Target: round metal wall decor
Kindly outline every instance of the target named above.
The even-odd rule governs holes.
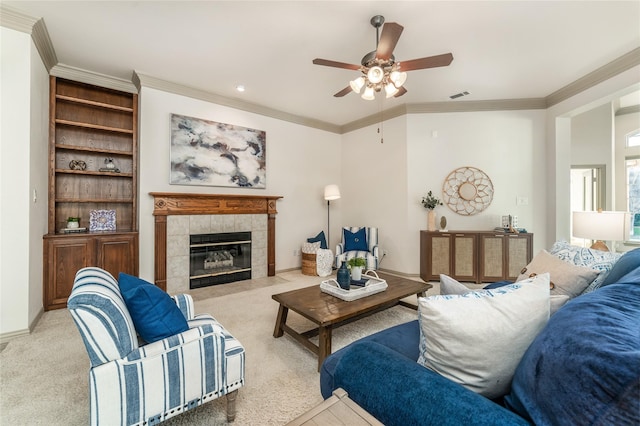
[[[486,209],[491,203],[494,191],[492,182],[488,176],[481,170],[474,167],[461,167],[451,172],[444,181],[443,188],[443,201],[451,210],[458,214],[469,216],[477,214]]]

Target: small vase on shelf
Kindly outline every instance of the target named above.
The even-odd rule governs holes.
[[[341,266],[340,267],[337,271],[337,281],[341,288],[348,290],[350,289],[350,282],[351,280],[350,273],[346,265],[346,261],[343,261]]]
[[[436,215],[435,210],[431,209],[429,210],[428,211],[428,223],[427,230],[430,231],[435,231],[436,229]]]

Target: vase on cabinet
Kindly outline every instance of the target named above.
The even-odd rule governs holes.
[[[428,210],[428,221],[427,230],[430,231],[434,231],[437,229],[436,226],[436,215],[435,210],[432,209]]]
[[[346,265],[346,261],[343,261],[341,266],[337,271],[337,281],[340,287],[346,290],[350,290],[350,284],[351,278],[349,270]]]

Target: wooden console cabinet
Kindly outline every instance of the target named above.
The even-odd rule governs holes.
[[[77,269],[88,266],[102,267],[116,277],[121,272],[138,275],[137,190],[138,148],[137,144],[138,122],[138,95],[68,80],[51,76],[50,81],[49,154],[48,233],[43,238],[44,253],[43,302],[45,311],[65,307]],[[65,233],[68,217],[80,217],[80,228],[89,228],[91,210],[115,210],[116,231]],[[109,168],[108,163],[113,163],[115,167]]]
[[[513,234],[485,231],[460,231],[440,232],[420,231],[420,276],[425,281],[439,281],[439,274],[446,274],[459,281],[480,283],[485,282],[494,282],[504,280],[515,280],[519,274],[521,269],[529,263],[532,257],[533,245],[533,234],[529,233]]]

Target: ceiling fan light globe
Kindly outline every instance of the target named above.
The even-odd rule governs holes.
[[[375,67],[370,68],[367,74],[368,79],[371,83],[375,84],[379,83],[383,80],[384,76],[384,71],[382,68],[378,66],[373,66]]]
[[[387,98],[393,97],[399,91],[397,87],[391,82],[389,82],[383,87],[385,87],[386,97]]]
[[[392,81],[396,88],[400,87],[406,82],[407,76],[406,72],[392,71],[390,74],[390,80]]]
[[[364,77],[361,76],[351,81],[350,82],[350,86],[353,91],[359,94],[361,90],[364,85],[365,85],[365,81]]]
[[[368,100],[373,100],[375,99],[375,95],[374,88],[371,86],[367,86],[367,87],[361,96],[363,99]]]

